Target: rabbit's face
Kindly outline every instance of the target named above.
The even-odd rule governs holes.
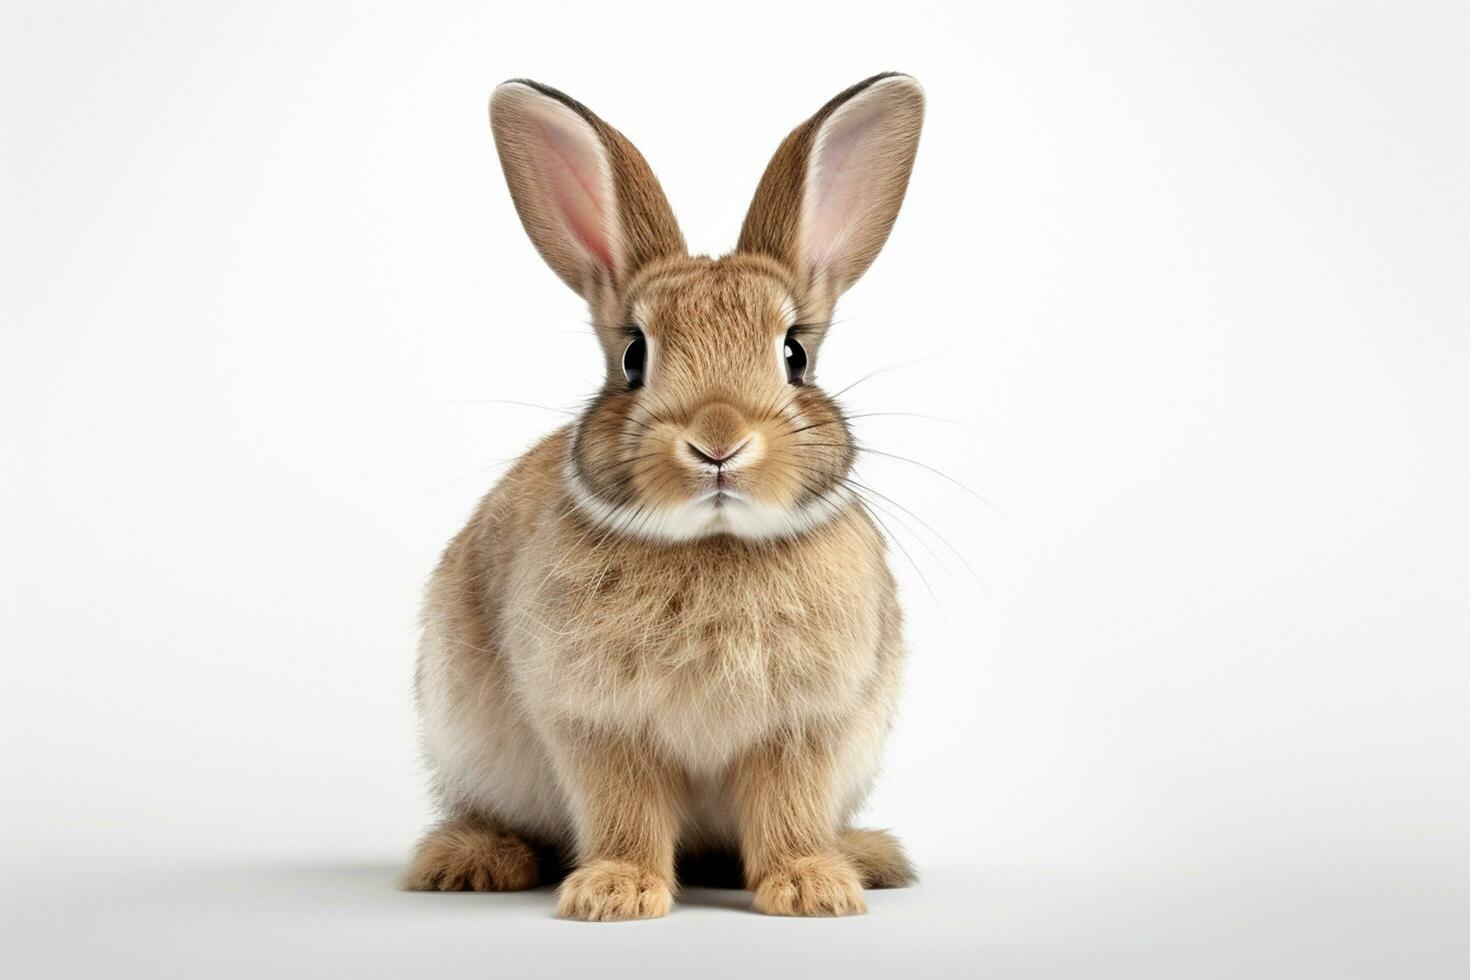
[[[542,258],[589,304],[607,358],[608,382],[577,424],[566,466],[566,487],[580,510],[610,531],[676,542],[722,534],[762,540],[799,534],[852,505],[845,483],[854,451],[845,422],[833,401],[814,386],[816,353],[837,298],[870,266],[888,236],[908,184],[923,118],[923,90],[908,76],[886,73],[862,81],[836,96],[783,140],[757,186],[734,253],[718,259],[692,257],[657,179],[632,143],[580,103],[539,83],[512,80],[498,87],[491,101],[491,124],[516,211]]]
[[[816,525],[839,509],[853,451],[844,419],[833,401],[814,385],[815,355],[824,324],[802,322],[795,293],[782,266],[759,257],[735,255],[721,259],[679,258],[656,264],[631,284],[624,302],[625,324],[601,330],[609,357],[609,381],[577,427],[567,476],[579,503],[605,523],[630,533],[667,540],[685,540],[723,533],[754,539],[790,536]]]

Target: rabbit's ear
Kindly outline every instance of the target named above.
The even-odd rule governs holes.
[[[842,92],[788,136],[776,152],[760,182],[741,231],[738,251],[769,254],[789,264],[808,287],[831,301],[853,284],[874,260],[889,235],[905,194],[918,145],[924,110],[923,88],[908,75],[890,73],[874,76]]]
[[[536,248],[559,277],[590,302],[602,286],[620,287],[643,265],[660,256],[685,254],[685,242],[660,185],[640,153],[626,138],[578,102],[552,88],[522,79],[498,85],[490,102],[490,118],[498,152],[517,212]]]

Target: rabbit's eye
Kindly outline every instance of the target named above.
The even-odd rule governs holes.
[[[805,383],[808,360],[805,349],[792,333],[788,333],[784,343],[784,356],[789,384],[798,385]]]
[[[643,386],[647,354],[647,345],[643,334],[635,329],[634,335],[624,352],[622,362],[623,372],[631,390]]]

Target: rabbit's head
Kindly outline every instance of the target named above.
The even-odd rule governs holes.
[[[818,356],[836,300],[871,264],[887,238],[905,193],[923,121],[923,93],[911,77],[891,73],[868,79],[834,98],[782,142],[756,190],[734,253],[715,259],[691,255],[657,180],[633,144],[579,103],[548,87],[520,80],[499,85],[491,101],[491,121],[502,165],[520,218],[543,259],[588,303],[605,356],[607,380],[574,428],[565,471],[569,492],[586,516],[616,532],[673,542],[723,534],[758,540],[791,536],[815,526],[848,505],[845,481],[855,453],[843,415],[815,382]]]

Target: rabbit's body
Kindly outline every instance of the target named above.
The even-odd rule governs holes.
[[[896,700],[901,654],[898,611],[879,539],[866,516],[854,509],[802,538],[771,544],[717,538],[674,550],[647,541],[606,534],[578,514],[561,482],[569,437],[565,429],[533,449],[486,499],[446,552],[429,589],[417,692],[436,792],[446,811],[476,813],[533,839],[572,846],[575,824],[559,782],[550,729],[609,731],[647,738],[689,778],[679,844],[685,850],[737,849],[736,818],[725,790],[733,764],[754,746],[788,732],[820,731],[840,747],[833,762],[835,820],[843,825],[868,789]]]
[[[607,382],[576,420],[522,458],[448,547],[430,585],[416,682],[426,750],[445,821],[423,840],[405,882],[409,888],[499,890],[528,887],[542,878],[539,847],[572,856],[576,867],[560,887],[559,912],[582,920],[661,916],[672,902],[676,855],[720,850],[737,858],[758,910],[779,914],[838,915],[863,911],[862,888],[906,884],[913,872],[892,837],[847,826],[871,783],[895,705],[902,657],[899,609],[882,542],[848,478],[856,452],[840,409],[815,383],[815,364],[836,300],[876,256],[896,216],[916,150],[923,102],[913,79],[887,74],[853,86],[786,139],[761,181],[734,254],[718,258],[691,256],[656,179],[631,143],[581,105],[536,83],[506,82],[491,100],[492,125],[518,214],[544,258],[588,303],[606,358]]]

